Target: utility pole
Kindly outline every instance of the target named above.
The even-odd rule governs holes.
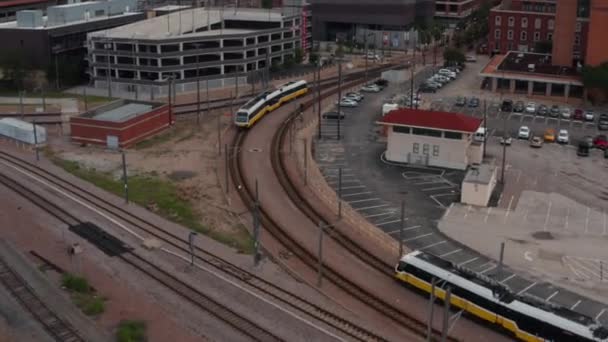
[[[432,324],[434,316],[434,308],[435,294],[435,290],[437,279],[433,277],[432,280],[431,285],[431,289],[429,301],[429,307],[428,309],[429,315],[427,323],[427,341],[431,342],[432,332]]]
[[[307,140],[305,137],[303,141],[304,155],[304,185],[307,186],[307,167],[308,153]]]
[[[369,34],[367,30],[366,28],[364,40],[365,48],[365,65],[364,80],[364,84],[367,85],[368,79],[368,41],[367,43],[368,35]]]
[[[23,101],[24,91],[20,91],[19,94],[19,103],[21,118],[23,121],[24,117],[24,105]]]
[[[338,170],[338,194],[337,192],[338,198],[338,216],[340,220],[342,217],[342,170],[341,166]]]
[[[188,236],[189,246],[191,257],[191,261],[190,265],[193,266],[194,266],[194,256],[195,258],[194,251],[194,239],[197,235],[197,233],[193,231],[191,231]]]
[[[41,87],[41,91],[42,101],[43,111],[46,112],[46,102],[45,91],[44,86]],[[86,101],[86,96],[85,99]]]
[[[317,75],[317,86],[316,90],[317,94],[317,109],[319,125],[318,126],[318,139],[320,140],[322,137],[322,126],[321,119],[322,115],[321,110],[321,100],[322,102],[321,93],[321,69],[320,62],[318,62]]]
[[[502,271],[503,266],[504,250],[505,246],[505,242],[501,242],[500,246],[499,263],[497,269],[497,275],[499,275]]]
[[[341,117],[340,119],[341,107],[341,95],[342,75],[342,69],[341,67],[342,63],[341,56],[338,62],[338,103],[337,107],[338,111],[337,130],[337,140],[341,139],[340,135]]]
[[[416,41],[412,38],[414,37],[410,37],[411,40],[413,40],[413,46],[412,53],[413,53],[412,57],[412,61],[410,69],[411,70],[410,77],[410,109],[413,109],[414,105],[413,96],[414,98],[414,83],[415,73],[416,61],[415,57],[416,53]]]
[[[37,161],[41,160],[39,158],[38,142],[37,135],[37,133],[36,120],[34,118],[33,123],[34,142],[34,146],[36,158]]]
[[[483,145],[483,159],[487,158],[486,157],[486,146],[487,126],[487,101],[488,100],[484,99],[483,119],[484,130]]]
[[[125,199],[125,203],[127,204],[129,203],[128,188],[127,168],[126,167],[126,158],[124,150],[122,152],[121,150],[122,158],[123,180],[124,193]]]
[[[503,137],[504,135],[503,142],[502,160],[501,175],[501,182],[503,186],[503,190],[504,192],[505,177],[506,157],[506,140],[507,140],[509,136],[507,133],[507,115],[505,114],[503,118],[503,130],[504,132]]]
[[[229,153],[227,144],[224,144],[224,148],[225,164],[225,183],[226,193],[229,193],[229,179],[228,175],[229,163]]]
[[[255,191],[254,214],[254,225],[253,229],[254,241],[254,265],[258,267],[260,260],[261,256],[259,250],[260,218],[260,206],[258,188],[258,181],[256,177],[255,184]]]
[[[451,294],[451,287],[447,286],[444,302],[444,311],[443,324],[442,331],[441,342],[446,342],[448,333],[448,330],[450,318],[450,314]]]
[[[404,226],[405,218],[404,214],[405,206],[405,202],[403,199],[401,202],[400,228],[399,231],[399,253],[398,260],[399,258],[400,260],[403,255],[403,238]]]
[[[112,44],[106,41],[104,45],[107,51],[107,76],[108,94],[108,98],[112,98],[111,81],[111,76],[110,53],[110,49],[112,46]]]
[[[319,230],[318,245],[318,257],[317,255],[318,261],[317,283],[317,287],[322,287],[323,267],[323,258],[322,254],[323,250],[322,245],[323,247],[323,238],[324,230],[323,232],[324,227],[322,222],[319,222],[318,225]]]
[[[197,120],[196,118],[197,125],[200,125],[200,55],[197,55],[197,75],[196,73],[197,79]],[[197,50],[199,48],[198,44],[197,46]]]

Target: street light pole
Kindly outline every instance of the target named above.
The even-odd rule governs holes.
[[[107,51],[107,75],[108,93],[108,97],[111,98],[112,97],[111,82],[111,74],[110,55],[110,49],[112,45],[111,43],[107,42],[104,45]]]
[[[197,57],[197,105],[197,120],[196,118],[197,125],[200,125],[200,54],[198,54]]]
[[[338,111],[337,130],[337,140],[340,140],[340,128],[341,120],[340,116],[341,110],[341,92],[342,78],[342,74],[341,59],[339,59],[338,62],[338,103],[337,107]]]

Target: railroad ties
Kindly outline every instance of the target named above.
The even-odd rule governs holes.
[[[72,342],[85,341],[69,323],[63,320],[47,307],[28,285],[4,260],[0,258],[0,282],[18,301],[23,307],[33,315],[35,319],[39,321],[47,332],[57,341],[62,342]]]

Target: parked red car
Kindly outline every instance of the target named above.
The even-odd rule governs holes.
[[[583,121],[584,119],[584,111],[582,109],[578,108],[574,110],[573,117],[574,120],[578,120]]]
[[[597,135],[593,140],[593,145],[594,147],[602,150],[606,150],[608,147],[608,140],[606,136],[607,135]]]

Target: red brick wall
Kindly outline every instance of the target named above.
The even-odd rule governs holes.
[[[107,136],[118,136],[120,147],[128,147],[145,138],[160,131],[169,126],[169,107],[165,105],[152,111],[123,122],[116,122],[102,121],[89,118],[79,117],[71,118],[70,123],[72,140],[76,142],[83,143],[106,145],[107,140]]]
[[[593,44],[588,44],[586,52],[587,53],[586,64],[593,65],[595,66],[608,61],[608,45],[606,42],[606,37],[608,33],[608,0],[592,0],[591,3],[590,22],[589,33],[589,41],[594,42]]]
[[[566,66],[567,67],[572,65],[574,44],[575,42],[575,31],[577,11],[577,1],[557,1],[557,11],[555,19],[555,31],[554,36],[559,38],[559,44],[553,44],[552,59],[554,65]]]

